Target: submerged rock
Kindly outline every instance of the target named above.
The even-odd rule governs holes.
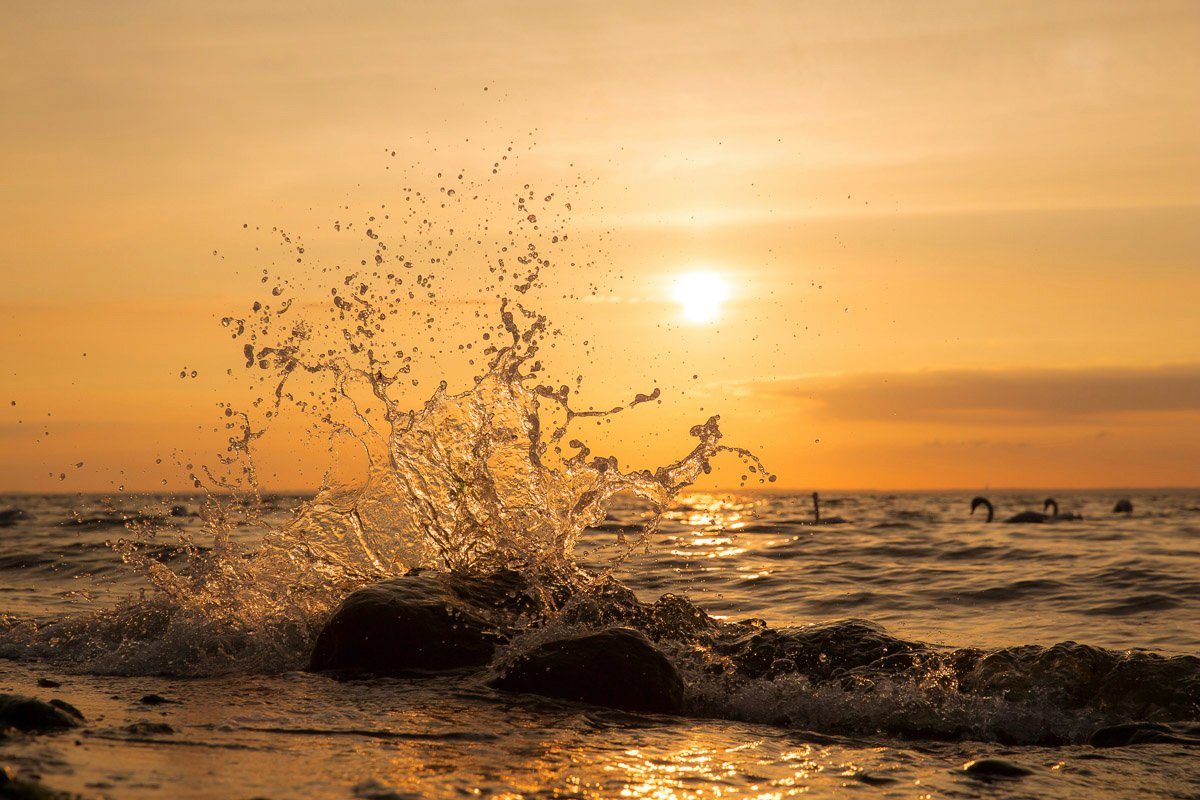
[[[138,702],[145,705],[158,705],[175,703],[176,701],[167,698],[159,694],[151,693],[141,697]]]
[[[10,728],[29,733],[40,733],[67,730],[78,726],[83,719],[82,715],[70,705],[62,701],[48,703],[35,698],[17,695],[0,694],[0,729]]]
[[[176,731],[172,726],[166,723],[149,721],[139,721],[126,725],[123,729],[125,732],[139,736],[172,734]]]
[[[1008,779],[1016,779],[1033,774],[1031,770],[1006,760],[998,758],[985,758],[970,761],[963,765],[962,771],[969,776],[983,780]]]
[[[437,671],[485,665],[490,661],[497,644],[506,641],[518,614],[536,608],[524,579],[515,572],[504,570],[485,576],[463,576],[444,573],[418,572],[361,588],[346,598],[333,614],[317,638],[310,659],[310,670],[371,673],[378,675],[402,675],[420,671]]]
[[[679,713],[683,710],[683,682],[674,665],[641,632],[628,628],[615,628],[592,634],[548,642],[523,655],[506,667],[492,683],[495,688],[582,702],[634,712]]]

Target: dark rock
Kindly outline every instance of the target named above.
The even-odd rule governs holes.
[[[140,698],[139,703],[147,705],[157,705],[174,703],[177,702],[155,693],[147,694]]]
[[[1006,760],[998,758],[987,758],[970,761],[964,764],[962,769],[964,773],[972,777],[984,780],[1007,779],[1016,779],[1031,775],[1032,771]]]
[[[173,734],[175,731],[173,727],[167,723],[144,721],[139,721],[125,726],[123,730],[134,735],[144,735]]]
[[[30,697],[4,694],[0,696],[0,728],[13,728],[22,732],[37,733],[66,730],[78,726],[83,717],[76,712],[72,714],[55,705]]]
[[[397,675],[480,666],[489,662],[497,644],[506,641],[518,614],[534,610],[538,606],[527,593],[528,583],[515,572],[504,570],[485,576],[468,576],[422,571],[361,588],[343,600],[317,638],[310,660],[311,671],[365,672],[380,675]]]
[[[615,628],[584,636],[547,642],[509,664],[492,683],[494,687],[508,691],[528,693],[594,704],[628,711],[658,713],[680,713],[683,708],[683,683],[673,664],[640,632],[626,628]]]
[[[897,783],[898,779],[882,775],[878,775],[862,770],[855,770],[847,773],[842,773],[842,775],[860,783],[871,786],[882,786]]]
[[[54,698],[49,701],[50,705],[61,710],[74,717],[81,722],[85,719],[82,713],[75,707],[71,704],[58,698]]]
[[[42,688],[57,688],[61,686],[60,682],[46,678],[38,678],[37,685]]]
[[[0,527],[7,527],[12,526],[21,521],[27,520],[29,516],[23,509],[17,508],[0,510]]]

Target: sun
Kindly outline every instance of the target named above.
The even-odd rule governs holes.
[[[674,279],[671,293],[674,300],[680,304],[683,316],[688,322],[699,323],[710,322],[718,316],[721,306],[729,298],[730,290],[728,282],[717,273],[710,271],[692,271],[680,275]]]

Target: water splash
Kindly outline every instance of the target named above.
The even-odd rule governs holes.
[[[726,453],[739,457],[761,482],[774,479],[751,452],[723,444],[717,415],[690,429],[696,442],[682,458],[654,470],[622,470],[615,456],[596,455],[572,430],[579,419],[610,416],[659,398],[659,388],[610,409],[576,409],[570,386],[546,383],[539,351],[558,334],[548,319],[523,303],[541,285],[553,251],[569,241],[563,213],[571,204],[525,186],[515,196],[504,237],[484,245],[496,218],[464,203],[464,196],[479,199],[482,188],[459,175],[455,186],[428,195],[406,188],[401,232],[390,234],[384,205],[361,225],[369,251],[354,270],[318,265],[323,291],[299,268],[277,277],[264,268],[261,281],[272,285],[269,300],[254,300],[248,315],[223,318],[260,393],[247,408],[222,403],[229,446],[217,461],[189,472],[193,485],[207,493],[202,514],[210,544],[202,547],[187,538],[183,562],[169,565],[149,556],[145,544],[167,534],[150,523],[130,526],[135,535],[117,543],[121,557],[146,575],[151,589],[111,610],[50,621],[14,623],[5,634],[0,654],[19,650],[100,671],[204,674],[232,670],[272,670],[297,668],[329,610],[355,587],[421,566],[456,571],[515,569],[536,580],[582,585],[594,579],[576,566],[573,550],[584,529],[603,520],[614,495],[633,494],[650,508],[639,534],[623,538],[614,565],[651,537],[673,499]],[[360,480],[347,484],[330,479],[279,528],[265,519],[255,449],[272,425],[288,410],[297,411],[334,446],[350,442],[366,457]],[[488,269],[478,292],[495,302],[497,321],[478,311],[480,345],[443,343],[439,280],[460,267],[455,255]],[[423,353],[397,333],[405,315],[435,343],[429,359],[443,363],[448,350],[479,371],[462,391],[452,392],[445,377],[417,408],[405,408]],[[302,237],[274,228],[279,244],[302,267],[312,256]],[[234,533],[249,526],[262,531],[256,544]],[[335,232],[356,230],[352,222],[336,221]]]

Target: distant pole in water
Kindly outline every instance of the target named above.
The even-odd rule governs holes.
[[[814,521],[819,524],[820,520],[819,495],[815,490],[812,494],[813,507],[814,513]]]
[[[1127,515],[1131,515],[1133,511],[1133,503],[1128,499],[1121,499],[1114,505],[1112,513],[1117,514],[1122,513]]]
[[[994,513],[994,509],[992,504],[986,497],[978,496],[971,501],[971,514],[973,515],[978,507],[983,506],[987,509],[987,517],[985,522],[989,523],[993,521]]]

